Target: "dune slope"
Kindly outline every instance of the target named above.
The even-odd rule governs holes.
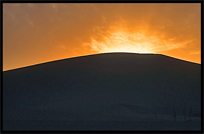
[[[201,65],[158,54],[145,54],[123,53],[107,53],[71,58],[31,66],[3,72],[3,117],[5,124],[4,129],[13,129],[6,124],[20,120],[25,121],[43,120],[46,121],[52,120],[57,121],[100,121],[150,121],[156,119],[155,114],[160,115],[172,116],[173,121],[173,113],[172,109],[175,109],[178,116],[182,116],[184,106],[187,113],[192,108],[194,114],[201,112]],[[66,127],[60,129],[68,128]]]

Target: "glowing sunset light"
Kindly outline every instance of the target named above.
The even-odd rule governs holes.
[[[130,33],[122,31],[118,31],[111,33],[109,37],[104,37],[104,40],[102,41],[98,41],[93,38],[91,43],[84,44],[91,46],[92,50],[95,51],[102,53],[107,52],[124,52],[143,53],[158,53],[165,50],[169,50],[177,48],[184,47],[187,43],[191,41],[183,42],[179,44],[177,43],[173,43],[170,41],[166,41],[159,38],[155,36],[146,35],[143,33],[135,33],[137,32]]]
[[[3,71],[56,60],[99,53],[114,52],[148,53],[162,54],[189,61],[201,64],[201,3],[110,3],[112,4],[104,3],[3,3]]]
[[[143,42],[135,42],[131,40],[126,39],[126,37],[124,38],[119,38],[115,37],[115,38],[110,37],[105,40],[105,42],[97,42],[97,41],[93,39],[90,45],[94,51],[103,52],[128,52],[143,53],[141,52],[146,53],[152,53],[154,52],[152,48],[150,47],[154,44],[147,43],[145,42],[141,43]]]

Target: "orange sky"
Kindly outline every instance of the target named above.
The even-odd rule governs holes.
[[[124,52],[147,53],[163,54],[192,62],[201,63],[201,3],[127,3],[125,4],[121,3],[115,4],[109,3],[105,4],[89,4],[83,3],[79,4],[63,3],[38,3],[29,4],[27,3],[21,3],[17,4],[13,3],[3,3],[3,71],[41,63],[61,59],[85,55],[108,52]]]

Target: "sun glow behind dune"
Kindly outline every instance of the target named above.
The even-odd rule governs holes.
[[[29,3],[3,3],[3,70],[9,70],[55,60],[99,53],[114,52],[149,53],[168,55],[177,58],[201,64],[201,3],[114,3],[94,3]]]
[[[124,52],[143,53],[158,53],[161,51],[169,50],[182,47],[185,47],[186,44],[192,41],[193,40],[191,40],[184,42],[177,44],[179,43],[173,43],[172,40],[165,40],[153,35],[148,35],[146,31],[138,32],[131,32],[123,31],[119,30],[119,31],[112,32],[109,36],[105,36],[104,39],[105,40],[99,41],[94,38],[92,38],[91,43],[87,43],[84,45],[88,45],[91,46],[92,50],[98,52],[102,53],[107,52]]]

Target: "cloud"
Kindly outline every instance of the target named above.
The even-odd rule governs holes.
[[[108,50],[118,49],[120,50],[124,48],[126,50],[135,48],[142,50],[142,49],[161,53],[165,50],[178,48],[185,49],[186,53],[190,53],[192,49],[195,51],[200,51],[201,30],[201,5],[198,3],[119,3],[56,3],[32,3],[27,4],[3,3],[3,45],[4,51],[3,56],[5,65],[8,61],[13,62],[23,57],[27,57],[24,62],[28,63],[32,57],[34,57],[36,53],[43,58],[42,61],[51,60],[54,58],[48,54],[54,51],[58,53],[58,59],[80,55],[95,53]],[[58,49],[62,43],[67,49]],[[123,47],[117,46],[117,42],[121,44],[124,43]],[[186,42],[193,40],[192,42],[186,44]],[[11,57],[11,53],[17,56]],[[48,53],[45,57],[45,53]]]
[[[198,55],[199,53],[199,56],[201,52],[199,51],[194,51],[189,53],[191,54],[189,55]]]
[[[162,53],[162,51],[164,51],[181,48],[184,47],[188,47],[186,46],[189,42],[193,41],[191,40],[178,43],[174,43],[172,38],[170,41],[163,40],[159,38],[156,36],[148,36],[144,33],[146,32],[140,32],[130,33],[119,30],[119,31],[114,32],[110,35],[106,37],[102,37],[105,39],[101,41],[99,41],[96,39],[92,38],[92,42],[90,43],[86,43],[83,45],[89,45],[92,49],[93,51],[100,52],[134,52],[139,53],[143,52],[158,53]]]

